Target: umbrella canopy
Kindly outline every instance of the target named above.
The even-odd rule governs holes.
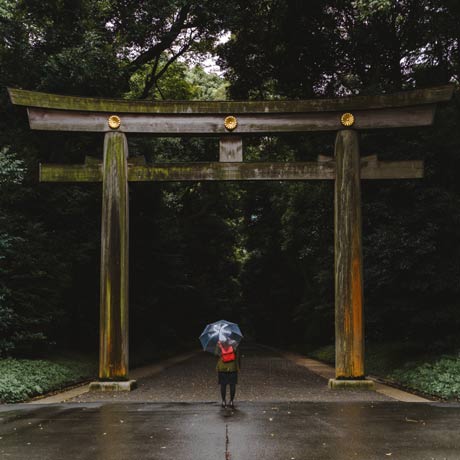
[[[223,343],[229,344],[235,347],[239,344],[243,337],[243,335],[238,325],[234,323],[225,320],[221,320],[207,325],[199,338],[204,351],[214,353],[216,350],[218,340]]]

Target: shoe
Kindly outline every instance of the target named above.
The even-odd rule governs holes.
[[[235,408],[234,403],[233,401],[230,401],[229,406],[232,410],[233,409]]]
[[[226,401],[222,401],[221,406],[222,408],[226,408],[227,406]]]

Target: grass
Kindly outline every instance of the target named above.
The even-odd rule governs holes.
[[[34,397],[58,390],[70,385],[97,377],[97,357],[72,353],[64,353],[59,355],[48,356],[44,359],[0,359],[0,403],[15,403],[25,401]],[[191,343],[185,342],[178,342],[173,344],[167,349],[161,349],[153,345],[141,347],[130,358],[130,367],[132,368],[152,363],[159,360],[168,358],[180,352],[196,349],[197,345],[196,341]]]
[[[57,357],[53,359],[40,359],[36,360],[26,359],[14,359],[10,358],[0,360],[0,401],[3,403],[9,403],[20,402],[48,392],[61,389],[66,386],[80,382],[96,375],[96,362],[92,359],[82,356],[71,356],[69,357]]]
[[[414,390],[448,400],[460,400],[460,358],[457,352],[444,353],[426,352],[426,346],[422,344],[392,342],[385,344],[368,344],[366,351],[366,370],[368,374],[379,376]],[[96,376],[97,370],[96,358],[82,355],[62,355],[43,359],[0,359],[0,402],[7,403],[20,402]],[[332,364],[335,360],[335,349],[333,345],[318,348],[296,347],[296,350],[318,360]],[[152,356],[138,356],[135,364],[140,365],[170,356],[172,352],[162,353],[155,349]]]
[[[460,358],[457,356],[447,355],[439,358],[432,362],[421,362],[406,368],[398,369],[394,370],[389,376],[390,379],[407,387],[447,400],[460,400]]]
[[[378,376],[405,387],[425,394],[448,400],[460,400],[460,357],[457,350],[446,353],[426,352],[426,345],[413,343],[394,343],[368,344],[366,348],[366,372],[371,375]],[[302,348],[298,350],[313,358],[334,365],[335,357],[335,350],[333,344],[315,349]]]

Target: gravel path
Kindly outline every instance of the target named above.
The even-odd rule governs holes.
[[[319,376],[271,351],[245,344],[241,347],[242,363],[237,390],[236,401],[334,401],[338,402],[367,401],[391,401],[392,399],[378,393],[365,391],[333,391],[328,389],[326,380]],[[216,401],[220,399],[215,368],[216,358],[206,353],[201,353],[185,361],[168,368],[157,374],[138,379],[138,389],[131,392],[103,393],[86,393],[71,400],[69,402],[121,401],[146,402],[189,402]]]

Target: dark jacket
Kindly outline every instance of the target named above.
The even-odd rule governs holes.
[[[237,372],[240,370],[241,364],[241,357],[238,347],[235,352],[237,358],[233,361],[227,362],[223,362],[221,357],[220,356],[217,362],[216,369],[219,372]]]

